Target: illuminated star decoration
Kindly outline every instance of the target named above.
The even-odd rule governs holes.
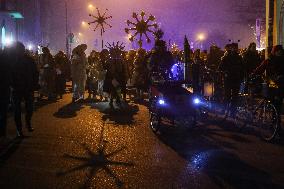
[[[106,16],[106,14],[108,10],[107,8],[105,12],[103,13],[105,14],[101,14],[99,9],[97,8],[96,7],[97,11],[97,16],[90,14],[89,15],[89,16],[94,18],[94,21],[88,23],[89,25],[94,24],[96,24],[94,31],[96,31],[100,25],[101,36],[102,36],[104,32],[105,34],[105,25],[109,26],[110,28],[112,27],[108,22],[107,24],[107,20],[112,18],[112,16]]]
[[[150,15],[146,20],[145,17],[146,15],[144,11],[143,10],[140,14],[141,19],[139,19],[139,15],[138,14],[134,12],[132,16],[135,20],[136,21],[132,21],[128,20],[127,21],[128,28],[125,28],[125,32],[128,34],[132,34],[131,35],[129,39],[132,43],[138,34],[139,36],[139,38],[138,43],[141,49],[143,40],[142,42],[143,34],[146,38],[146,40],[149,44],[151,41],[148,35],[148,33],[150,33],[155,34],[153,29],[157,29],[158,27],[157,23],[155,21],[155,17],[152,15]],[[132,30],[134,34],[129,33],[131,32]]]
[[[125,48],[125,46],[123,42],[120,43],[119,40],[117,43],[113,42],[112,45],[109,43],[105,46],[109,49],[109,52],[113,52],[114,53],[116,57],[111,57],[113,58],[117,58],[122,57],[119,55],[122,55],[122,52]]]
[[[109,49],[109,51],[113,50],[118,51],[123,51],[125,47],[124,43],[122,41],[120,44],[119,40],[115,45],[115,42],[112,43],[112,46],[109,42],[108,45],[105,46]]]

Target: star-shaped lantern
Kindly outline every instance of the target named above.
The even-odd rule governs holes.
[[[132,21],[128,20],[127,21],[128,28],[124,28],[126,33],[131,35],[129,39],[130,41],[134,41],[134,40],[138,35],[139,37],[138,43],[141,49],[143,41],[143,36],[145,36],[148,43],[152,42],[151,41],[148,34],[150,34],[148,33],[154,34],[155,31],[153,31],[159,27],[155,21],[155,17],[152,15],[148,16],[148,17],[146,20],[145,17],[146,15],[144,11],[141,11],[140,15],[134,12],[132,16],[135,20],[136,21]],[[133,31],[133,33],[130,32]]]

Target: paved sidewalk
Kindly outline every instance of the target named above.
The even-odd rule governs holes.
[[[48,188],[108,188],[140,188],[145,189],[155,188],[168,189],[172,188],[284,188],[284,143],[271,144],[263,142],[249,130],[242,133],[237,132],[230,123],[223,124],[211,122],[189,130],[185,128],[164,127],[158,135],[154,134],[149,127],[149,117],[147,108],[143,105],[133,104],[125,105],[123,110],[110,110],[107,103],[99,103],[91,102],[71,104],[71,97],[69,93],[57,102],[47,103],[42,102],[38,105],[33,119],[34,133],[24,132],[28,136],[22,140],[16,139],[7,150],[1,151],[0,158],[0,188],[25,188],[29,189]],[[12,118],[9,118],[9,136],[15,136],[15,130]]]

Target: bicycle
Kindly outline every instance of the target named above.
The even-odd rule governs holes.
[[[244,83],[243,87],[240,93],[239,103],[237,107],[236,112],[234,119],[235,125],[239,125],[241,129],[249,125],[255,127],[260,132],[260,136],[263,140],[268,141],[272,141],[275,137],[279,129],[278,119],[279,119],[278,113],[276,109],[271,100],[271,92],[275,89],[271,87],[267,82],[261,84],[262,89],[261,91],[261,95],[256,95],[254,86],[260,89],[259,84],[255,84],[253,81],[245,82]]]

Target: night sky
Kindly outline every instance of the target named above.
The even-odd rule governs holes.
[[[107,30],[104,36],[105,41],[110,42],[119,40],[127,43],[127,47],[131,49],[131,45],[127,40],[124,30],[126,26],[125,21],[131,17],[133,11],[139,12],[143,10],[156,16],[156,20],[165,32],[165,41],[176,42],[180,47],[186,34],[191,42],[196,42],[198,33],[204,33],[206,37],[205,44],[215,43],[221,47],[230,39],[236,41],[241,40],[240,46],[244,47],[254,40],[253,31],[248,24],[254,25],[256,17],[265,17],[264,9],[265,5],[265,0],[255,0],[257,6],[251,6],[252,1],[248,0],[235,0],[182,0],[102,0],[90,1],[84,0],[69,0],[69,15],[68,13],[70,29],[74,34],[82,33],[84,35],[80,38],[80,42],[88,43],[90,49],[94,48],[100,49],[100,44],[95,48],[95,38],[100,41],[99,32],[93,32],[90,27],[81,27],[81,21],[91,21],[89,15],[88,4],[91,3],[95,6],[103,10],[109,8],[109,14],[114,17],[110,22],[113,28]],[[64,49],[64,37],[65,33],[64,22],[64,2],[55,0],[51,3],[52,9],[50,12],[50,32],[52,33],[50,40],[54,49]],[[240,4],[243,11],[238,11]]]

